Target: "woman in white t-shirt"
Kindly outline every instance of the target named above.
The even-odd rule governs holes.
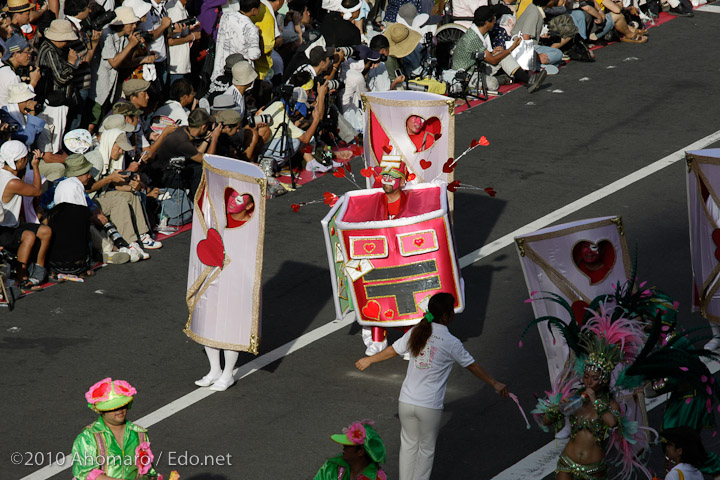
[[[455,361],[492,387],[503,396],[508,396],[507,386],[496,380],[481,367],[465,349],[460,341],[449,332],[447,326],[454,318],[454,297],[447,293],[439,293],[432,296],[428,304],[428,312],[419,323],[391,346],[372,356],[359,359],[355,365],[360,370],[364,370],[374,363],[407,353],[411,356],[406,375],[399,397],[399,416],[401,424],[401,446],[399,458],[399,480],[428,480],[431,474],[436,442],[440,427],[444,400],[449,375]]]
[[[703,480],[703,475],[699,470],[707,460],[707,453],[704,447],[699,433],[691,427],[683,426],[664,430],[660,433],[666,460],[669,461],[672,467],[665,477],[665,480]]]

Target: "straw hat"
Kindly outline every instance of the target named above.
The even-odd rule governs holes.
[[[52,41],[73,41],[78,39],[78,35],[74,32],[70,21],[63,19],[57,19],[50,22],[50,27],[45,30],[45,37]]]
[[[11,13],[20,13],[31,10],[32,8],[31,4],[26,0],[8,0],[7,5],[3,9],[3,11]]]
[[[405,25],[398,23],[394,23],[387,27],[386,31],[384,34],[390,44],[389,49],[389,54],[398,58],[402,58],[412,53],[419,43],[422,37],[420,33],[413,30]]]
[[[25,101],[29,100],[35,97],[35,94],[26,83],[17,83],[19,84],[10,85],[8,88],[8,97],[7,104],[18,104]]]
[[[111,25],[123,25],[135,23],[138,23],[140,20],[134,13],[132,8],[128,7],[119,7],[115,9],[116,16],[115,20],[111,22]]]
[[[149,13],[152,7],[149,2],[146,2],[142,0],[126,0],[123,2],[123,6],[132,8],[133,11],[136,17],[140,19]]]

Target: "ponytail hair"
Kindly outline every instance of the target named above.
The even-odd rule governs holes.
[[[453,317],[455,299],[451,294],[442,292],[436,294],[431,297],[428,303],[428,311],[425,316],[412,330],[408,345],[411,355],[415,357],[419,356],[426,344],[432,332],[432,321],[444,325],[449,324]]]

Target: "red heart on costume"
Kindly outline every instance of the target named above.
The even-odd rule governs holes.
[[[496,192],[493,188],[489,187],[487,188],[484,189],[484,190],[489,196],[494,197],[496,196]]]
[[[350,149],[354,156],[358,156],[362,155],[363,151],[363,147],[362,147],[358,145],[352,145],[350,148]]]
[[[291,208],[294,212],[296,212],[300,209],[301,205],[297,204],[293,204],[292,203]]]
[[[572,303],[571,308],[573,312],[574,318],[576,322],[580,326],[582,326],[584,322],[584,317],[589,304],[583,301],[576,301]]]
[[[720,262],[720,229],[715,229],[712,233],[711,237],[716,247],[717,247],[714,254],[716,259]]]
[[[336,231],[335,228],[336,227],[331,227],[330,229],[330,233],[333,237],[334,236]]]
[[[419,163],[422,169],[425,170],[426,170],[431,167],[432,163],[431,161],[428,161],[424,159],[421,159]]]
[[[479,145],[484,146],[488,146],[489,144],[489,143],[488,139],[484,136],[483,136],[479,139],[478,143]]]
[[[370,300],[361,310],[362,314],[367,318],[377,320],[379,319],[380,310],[380,306],[378,302],[374,300]]]
[[[334,193],[328,192],[323,193],[324,199],[324,203],[329,205],[332,206],[337,202],[338,197]]]
[[[384,313],[385,318],[394,318],[394,311],[392,310],[386,310]]]
[[[451,192],[455,192],[460,185],[460,181],[456,180],[447,185],[447,190]]]
[[[473,148],[479,144],[478,140],[474,139],[471,141],[470,148]]]
[[[435,139],[436,141],[440,139],[442,135],[441,133],[437,133],[436,135],[435,133]]]
[[[383,145],[383,150],[386,154],[390,154],[392,152],[393,148],[393,147],[389,145],[385,145],[384,147]]]
[[[421,237],[419,238],[414,239],[414,244],[419,247],[423,245],[424,241],[425,240]]]
[[[223,241],[218,231],[213,228],[209,228],[207,232],[207,238],[199,242],[196,248],[197,254],[200,261],[207,266],[218,267],[222,268],[225,255]]]
[[[407,176],[407,181],[409,182],[415,179],[416,177],[417,176],[413,173],[409,173]]]
[[[362,168],[360,172],[363,177],[369,178],[373,176],[373,169],[371,168]]]
[[[442,169],[444,173],[452,173],[455,167],[455,165],[453,165],[454,160],[451,156],[443,166],[443,169]]]

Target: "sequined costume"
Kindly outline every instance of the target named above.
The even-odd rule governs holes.
[[[565,472],[571,474],[574,480],[605,480],[608,478],[607,473],[607,463],[604,461],[584,465],[575,462],[564,452],[560,455],[555,473]]]

